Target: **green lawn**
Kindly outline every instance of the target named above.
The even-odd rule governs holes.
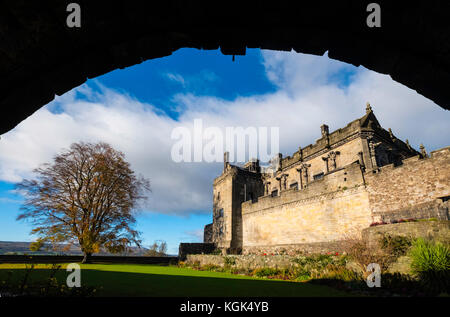
[[[263,279],[226,273],[202,271],[171,266],[122,264],[82,264],[81,281],[82,285],[98,287],[97,296],[179,296],[183,297],[192,296],[318,296],[346,296],[343,292],[324,286],[305,283]],[[25,264],[0,264],[0,280],[5,280],[8,271],[13,271],[13,282],[18,283],[23,275]],[[44,279],[49,276],[49,265],[39,264],[31,275],[31,280]],[[62,269],[56,276],[60,281],[64,281],[69,273]]]

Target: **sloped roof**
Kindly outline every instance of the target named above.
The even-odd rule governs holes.
[[[361,127],[366,128],[382,128],[380,124],[372,110],[369,110],[364,116],[359,119],[360,125]]]

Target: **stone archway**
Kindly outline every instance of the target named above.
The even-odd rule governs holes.
[[[90,1],[86,0],[72,1],[48,0],[41,1],[5,0],[0,5],[0,100],[0,108],[9,114],[0,116],[0,133],[6,132],[58,95],[62,94],[92,78],[116,69],[134,65],[146,60],[166,56],[180,48],[187,47],[209,50],[220,48],[223,54],[234,55],[245,54],[246,47],[290,51],[321,55],[328,51],[328,57],[389,75],[395,80],[415,90],[445,109],[450,109],[450,26],[447,22],[450,5],[449,1],[437,1],[407,6],[397,1],[377,1],[381,7],[381,28],[369,28],[366,24],[368,1],[355,0],[341,1],[275,1],[259,0],[234,2],[201,0],[189,1],[170,0],[160,1],[134,1],[130,0]],[[68,28],[65,23],[67,15],[66,8],[71,1],[81,5],[81,28]]]

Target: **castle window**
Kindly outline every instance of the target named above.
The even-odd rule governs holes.
[[[216,218],[217,217],[218,218],[223,217],[224,213],[223,209],[219,209],[221,210],[218,210]]]
[[[290,189],[294,189],[298,190],[298,184],[299,183],[295,182],[291,184],[290,185]]]
[[[313,179],[316,180],[322,179],[324,177],[324,173],[323,172],[318,174],[317,174],[313,176]]]
[[[273,192],[272,190],[271,196],[273,197],[278,196],[278,190],[274,190]]]

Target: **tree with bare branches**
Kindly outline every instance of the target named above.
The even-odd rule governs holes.
[[[25,200],[21,213],[17,219],[29,219],[35,227],[31,233],[38,235],[40,240],[48,241],[54,244],[78,244],[84,254],[83,264],[88,262],[90,256],[103,248],[113,253],[124,252],[132,245],[140,246],[139,232],[133,229],[135,222],[135,213],[139,203],[146,199],[146,194],[150,189],[150,184],[148,180],[142,177],[137,177],[125,160],[125,155],[105,143],[94,144],[81,142],[72,144],[69,149],[55,156],[52,163],[45,164],[34,170],[37,178],[30,180],[26,179],[16,185],[17,190],[23,193]]]

